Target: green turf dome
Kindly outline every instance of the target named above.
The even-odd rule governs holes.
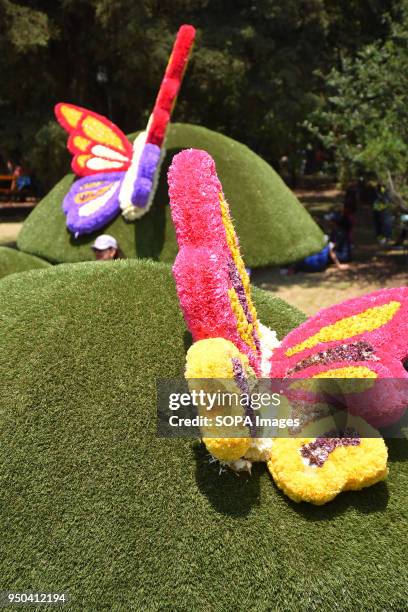
[[[184,148],[194,147],[206,150],[215,158],[218,175],[231,208],[246,264],[252,267],[279,264],[297,260],[321,249],[323,245],[323,235],[306,211],[272,168],[258,156],[245,146],[234,140],[202,127],[185,124],[171,124],[166,144],[168,154],[163,164],[159,186],[152,209],[139,222],[127,224],[120,215],[108,226],[97,233],[112,233],[118,240],[126,257],[149,257],[160,261],[173,262],[177,251],[174,228],[171,219],[168,203],[167,170],[174,154]],[[65,228],[65,217],[61,209],[61,203],[73,180],[73,175],[67,175],[41,202],[26,220],[18,238],[18,248],[54,262],[74,262],[92,259],[93,255],[89,247],[96,235],[89,235],[75,240]]]
[[[390,481],[360,492],[343,494],[328,506],[320,508],[293,504],[277,490],[263,465],[256,467],[252,478],[221,474],[196,441],[156,439],[155,378],[181,375],[185,350],[189,343],[168,266],[148,262],[128,261],[99,264],[90,262],[13,275],[0,283],[0,411],[1,415],[0,472],[0,533],[1,549],[0,570],[2,589],[69,592],[72,610],[220,611],[231,610],[334,610],[341,604],[341,611],[406,609],[406,550],[405,537],[408,464],[397,441],[392,449]],[[260,291],[253,291],[262,322],[277,327],[280,335],[302,320],[300,313]]]
[[[50,267],[49,263],[37,257],[24,253],[13,248],[5,247],[0,247],[0,279],[10,274],[38,268]]]

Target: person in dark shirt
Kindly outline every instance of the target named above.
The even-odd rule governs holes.
[[[331,223],[329,238],[330,242],[333,246],[337,257],[341,263],[347,263],[351,261],[352,257],[351,231],[352,225],[350,218],[343,213],[333,212],[326,215],[326,219]]]
[[[290,274],[298,271],[307,272],[320,272],[325,271],[332,263],[338,270],[345,270],[349,268],[348,262],[352,260],[352,251],[350,237],[350,221],[341,213],[336,212],[325,215],[326,220],[330,221],[331,226],[330,231],[330,235],[326,235],[326,244],[322,250],[307,257],[295,264],[283,273]]]

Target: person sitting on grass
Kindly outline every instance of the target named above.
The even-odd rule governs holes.
[[[94,243],[91,247],[94,252],[97,261],[103,261],[114,260],[123,258],[123,254],[122,254],[117,241],[112,235],[104,234],[97,237]]]
[[[349,217],[344,213],[336,212],[332,212],[324,216],[330,223],[329,241],[334,245],[335,253],[340,263],[347,263],[351,261],[352,257],[352,250],[351,233],[352,223]]]
[[[308,272],[322,272],[326,270],[330,264],[334,264],[338,270],[346,270],[350,267],[348,263],[343,263],[339,260],[334,243],[328,242],[324,248],[319,252],[307,257],[303,260],[295,264],[294,269],[295,272],[299,271]]]
[[[326,244],[320,252],[311,255],[296,263],[288,269],[284,269],[280,272],[284,274],[293,274],[297,272],[322,272],[326,270],[333,263],[338,270],[345,270],[349,269],[349,264],[341,261],[339,257],[342,253],[338,252],[336,248],[336,244],[330,241],[328,236],[326,234]]]
[[[347,216],[339,212],[332,212],[325,215],[325,219],[330,222],[330,236],[326,235],[326,244],[320,252],[311,255],[296,263],[288,269],[283,269],[281,274],[292,274],[299,271],[306,272],[322,272],[326,270],[330,264],[334,264],[337,269],[346,271],[349,267],[348,263],[352,258],[352,247],[350,235],[350,221]]]

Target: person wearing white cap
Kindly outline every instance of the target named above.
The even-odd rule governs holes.
[[[106,234],[104,234],[97,237],[94,243],[91,247],[94,252],[95,252],[95,256],[98,261],[103,261],[119,259],[121,256],[121,254],[117,240],[113,236]]]

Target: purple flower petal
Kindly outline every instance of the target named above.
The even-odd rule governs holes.
[[[80,179],[73,184],[70,190],[64,199],[63,205],[63,209],[67,217],[67,226],[70,231],[76,235],[91,233],[102,228],[114,218],[120,210],[118,197],[121,183],[124,176],[124,172],[100,173]]]
[[[160,160],[161,150],[158,146],[147,142],[144,147],[139,163],[138,174],[132,196],[132,203],[139,208],[144,208],[148,203],[151,196],[156,172],[158,168]]]

